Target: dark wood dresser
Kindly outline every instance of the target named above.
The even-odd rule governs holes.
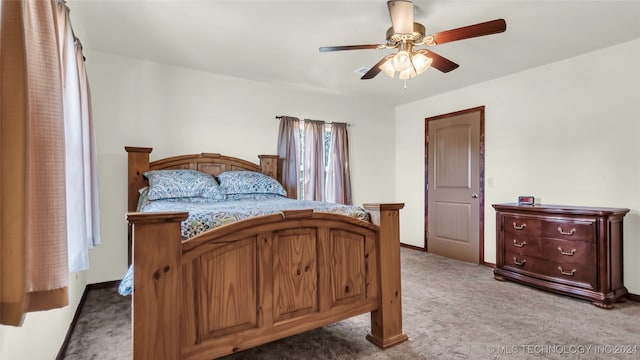
[[[630,209],[542,205],[495,204],[496,216],[497,255],[494,276],[496,280],[511,280],[551,291],[589,300],[597,306],[609,309],[628,292],[623,283],[623,218]]]

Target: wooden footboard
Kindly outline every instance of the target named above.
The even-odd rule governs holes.
[[[236,352],[367,312],[371,312],[371,333],[366,338],[383,349],[408,339],[402,331],[402,315],[400,271],[399,212],[404,204],[367,204],[374,224],[337,214],[316,213],[311,210],[293,211],[253,218],[214,229],[182,242],[179,223],[188,217],[186,213],[129,213],[128,218],[133,234],[134,287],[133,304],[133,359],[211,359]]]

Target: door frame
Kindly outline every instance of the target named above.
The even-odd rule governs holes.
[[[440,120],[476,111],[480,111],[480,117],[479,166],[479,260],[479,264],[487,264],[484,260],[484,216],[485,182],[485,119],[485,105],[440,115],[425,118],[424,151],[424,242],[424,249],[428,253],[428,241],[427,237],[428,229],[428,177],[429,173],[428,154],[428,147],[429,121]]]

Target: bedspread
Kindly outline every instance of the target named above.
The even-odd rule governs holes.
[[[252,199],[208,202],[202,201],[171,201],[161,200],[148,202],[141,207],[140,212],[160,212],[183,211],[189,212],[188,218],[182,223],[181,230],[183,241],[202,232],[216,227],[252,217],[277,213],[287,210],[313,209],[317,212],[337,213],[357,218],[369,222],[369,215],[365,210],[357,206],[321,202],[305,200],[296,200],[282,197],[259,200]]]
[[[142,201],[139,205],[139,212],[161,212],[184,211],[189,212],[189,216],[181,225],[181,233],[183,241],[203,232],[224,225],[252,217],[277,213],[287,210],[295,210],[312,209],[317,212],[335,213],[349,216],[369,222],[369,214],[363,208],[355,206],[306,200],[296,200],[283,197],[267,197],[260,199],[253,198],[249,199],[218,201],[213,201],[201,199],[174,199],[150,201]],[[131,295],[133,285],[133,269],[131,265],[128,271],[119,286],[119,292],[123,295]]]

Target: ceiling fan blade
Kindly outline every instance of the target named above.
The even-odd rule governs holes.
[[[445,31],[431,35],[436,45],[454,41],[499,33],[506,31],[506,23],[504,19],[498,19],[490,21],[458,28]]]
[[[380,66],[386,61],[394,55],[388,55],[383,58],[377,63],[372,67],[371,66],[370,70],[361,77],[362,80],[371,79],[381,72]]]
[[[430,50],[423,49],[418,51],[419,52],[432,59],[431,67],[432,67],[444,73],[447,73],[459,67],[459,65],[444,57]]]
[[[340,46],[336,46],[320,47],[319,50],[321,52],[340,51],[343,50],[350,50],[371,49],[376,49],[382,45],[374,44],[370,44],[368,45],[354,45]]]
[[[396,0],[392,1],[387,1],[388,8],[393,28],[395,33],[400,34],[412,34],[414,29],[413,20],[413,3],[409,1],[403,0]]]

